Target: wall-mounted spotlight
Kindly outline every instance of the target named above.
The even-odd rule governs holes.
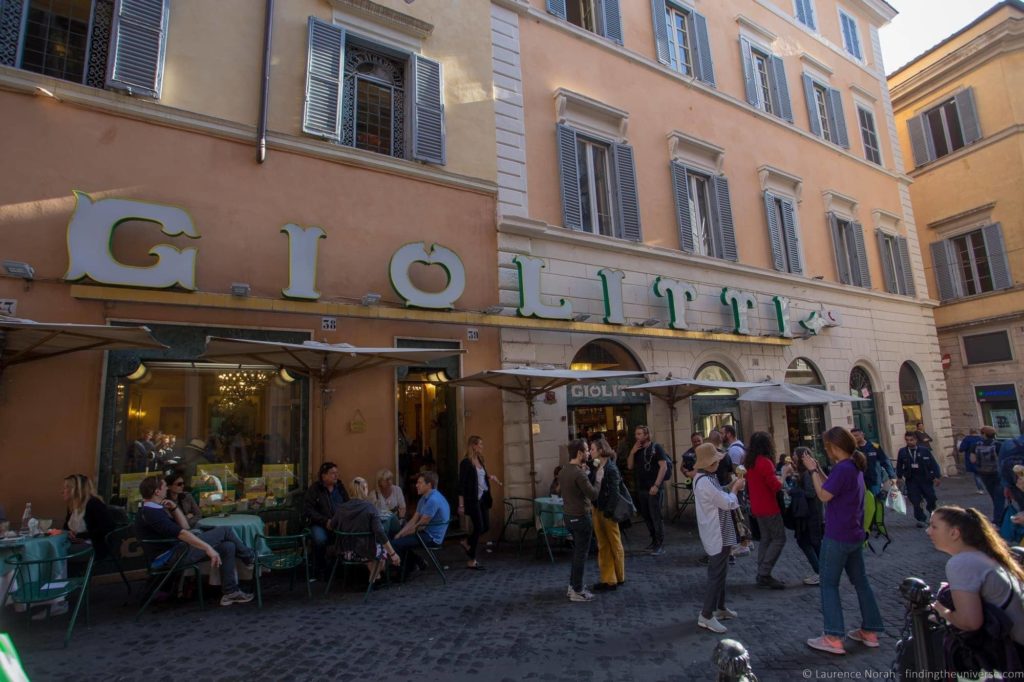
[[[636,326],[648,328],[653,327],[661,323],[661,320],[656,318],[648,318],[641,322],[636,322]]]
[[[498,305],[493,305],[483,310],[483,314],[492,315],[497,315],[502,314],[504,310],[504,306]]]
[[[590,314],[584,313],[577,313],[573,315],[573,321],[580,322],[584,322],[591,318]]]
[[[368,307],[376,305],[381,301],[382,296],[377,293],[368,292],[361,297],[360,301],[361,305]]]
[[[243,283],[235,282],[237,283],[232,283],[230,288],[232,296],[243,297],[248,297],[251,293],[251,286],[247,283]]]
[[[3,260],[3,268],[9,276],[16,277],[29,281],[33,281],[35,272],[33,267],[27,263],[19,261]]]

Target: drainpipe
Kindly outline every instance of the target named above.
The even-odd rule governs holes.
[[[266,159],[267,145],[266,141],[269,104],[270,76],[272,44],[272,30],[274,11],[274,0],[266,0],[263,54],[263,64],[260,107],[258,127],[258,141],[257,162],[261,165]]]

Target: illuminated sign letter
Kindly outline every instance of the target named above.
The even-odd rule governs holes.
[[[407,307],[414,307],[436,309],[452,309],[465,290],[466,282],[466,275],[464,266],[457,254],[451,250],[439,244],[433,244],[428,247],[424,241],[405,245],[397,250],[391,258],[389,270],[391,284],[396,293],[404,300]],[[418,262],[430,265],[439,265],[447,272],[448,281],[446,286],[440,293],[425,292],[414,285],[409,276],[409,271],[412,265]]]
[[[780,296],[774,296],[772,299],[775,311],[778,330],[779,335],[784,338],[792,338],[792,332],[790,327],[789,310],[790,299]]]
[[[750,331],[748,321],[748,310],[754,308],[756,304],[756,299],[753,294],[744,291],[728,288],[723,288],[721,296],[721,303],[731,307],[735,334],[749,335]]]
[[[658,298],[667,296],[670,316],[669,328],[680,330],[687,330],[686,318],[687,302],[695,300],[697,295],[696,289],[692,284],[679,282],[675,280],[658,277],[653,284],[654,293]]]
[[[545,267],[542,259],[519,255],[512,259],[518,270],[520,285],[520,304],[517,311],[520,316],[564,320],[571,320],[573,312],[571,304],[564,299],[559,299],[559,305],[546,305],[540,301],[540,280],[541,270]]]
[[[76,206],[68,226],[67,236],[69,263],[64,279],[73,281],[88,277],[97,283],[154,288],[166,288],[178,285],[189,290],[195,290],[195,265],[197,253],[195,248],[180,249],[168,244],[157,244],[147,252],[156,258],[156,264],[146,267],[128,266],[116,260],[110,250],[114,232],[121,223],[134,220],[154,223],[160,226],[162,232],[169,236],[185,235],[192,238],[200,238],[190,216],[181,208],[148,202],[111,198],[94,200],[86,193],[74,191]]]
[[[807,317],[799,321],[800,326],[806,330],[812,335],[817,335],[826,325],[826,321],[818,311],[813,311],[807,315]]]
[[[318,255],[318,241],[326,237],[324,230],[318,227],[303,228],[294,224],[288,224],[280,230],[288,236],[289,246],[289,285],[287,289],[282,290],[282,295],[289,298],[312,300],[318,300],[321,294],[316,288],[316,279]]]
[[[604,298],[605,315],[603,319],[604,323],[621,325],[625,323],[623,311],[622,281],[624,277],[624,272],[612,269],[602,269],[597,272],[601,279]]]

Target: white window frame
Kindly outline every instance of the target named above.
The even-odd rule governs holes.
[[[991,258],[988,252],[988,246],[985,242],[983,228],[979,227],[949,236],[945,238],[951,244],[955,260],[953,275],[957,279],[963,298],[968,298],[997,291],[992,271]],[[957,240],[967,238],[969,246],[975,233],[981,236],[989,271],[990,289],[986,291],[981,290],[981,282],[973,247],[968,252],[970,268],[973,282],[978,290],[972,293],[968,291],[967,282],[964,278],[962,265],[959,250],[955,244]]]
[[[855,98],[854,105],[857,112],[857,122],[862,142],[865,159],[884,168],[884,157],[882,153],[881,140],[878,133],[877,118],[875,114],[874,107],[860,100]],[[860,119],[860,111],[863,110],[871,116],[872,130],[875,140],[875,147],[878,157],[877,161],[870,158],[868,154],[868,145],[867,140],[864,135],[864,129]]]
[[[690,76],[695,76],[693,55],[695,47],[693,43],[694,36],[690,32],[690,10],[683,6],[671,1],[665,1],[666,22],[668,35],[669,59],[669,67],[678,72]],[[687,60],[685,64],[681,63],[679,59],[680,46],[676,40],[677,30],[675,17],[681,18],[686,41],[685,50]]]
[[[844,53],[850,58],[862,64],[866,64],[866,54],[864,50],[864,43],[861,37],[859,24],[855,16],[850,12],[841,7],[837,6],[840,34]],[[846,17],[851,23],[853,27],[854,33],[853,37],[856,42],[857,51],[861,53],[859,57],[846,43],[846,34],[843,28],[843,17]]]
[[[698,169],[689,168],[687,176],[690,216],[694,247],[694,255],[716,257],[719,249],[715,239],[716,231],[714,210],[712,206],[713,195],[711,186],[713,175],[705,175]],[[703,196],[703,206],[699,200],[698,182],[702,183],[704,189]],[[703,235],[701,222],[703,216]]]
[[[754,72],[755,84],[755,89],[758,99],[758,108],[766,112],[777,116],[778,103],[774,102],[771,97],[771,80],[773,76],[771,59],[773,55],[771,51],[764,48],[761,45],[751,42],[751,66]],[[758,68],[759,60],[764,64],[763,79],[762,81],[762,71]]]
[[[577,140],[579,162],[587,166],[587,179],[589,203],[588,209],[591,215],[591,224],[582,223],[583,231],[598,235],[616,237],[617,218],[615,210],[615,201],[612,159],[612,143],[579,132]],[[598,207],[598,183],[596,178],[593,151],[596,146],[604,149],[604,164],[605,190],[607,194],[609,223],[607,231],[601,229]],[[581,209],[583,202],[582,181],[580,191]],[[596,218],[598,224],[592,224]],[[581,210],[581,221],[583,220],[583,214]]]
[[[797,23],[811,31],[817,32],[818,28],[817,14],[814,0],[794,0],[794,18],[796,19]],[[811,24],[805,24],[799,20],[799,5],[802,1],[806,3],[811,15]]]
[[[595,0],[566,0],[566,21],[587,31],[599,35],[603,35],[603,28],[598,5]],[[570,3],[579,4],[581,20],[581,24],[576,24],[569,18],[569,9]],[[585,25],[585,20],[586,14],[584,5],[589,6],[593,27],[589,27]]]
[[[964,141],[963,124],[960,120],[960,113],[957,107],[955,98],[951,96],[925,110],[921,119],[924,126],[924,132],[927,136],[931,137],[936,159],[950,155],[967,146]],[[929,116],[938,110],[942,126],[943,139],[947,149],[944,154],[939,154],[929,121]],[[950,132],[951,128],[951,123],[947,114],[948,108],[951,104],[957,116],[957,123],[960,133],[962,144],[954,149]]]
[[[815,99],[815,110],[818,116],[819,127],[821,131],[821,138],[828,142],[834,142],[835,131],[831,130],[828,113],[829,107],[829,87],[816,79],[813,78],[812,89]]]

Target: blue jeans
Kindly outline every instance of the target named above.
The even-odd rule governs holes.
[[[572,589],[579,593],[583,588],[583,582],[584,568],[590,546],[593,529],[591,519],[589,515],[578,516],[564,515],[564,523],[573,536],[573,552],[570,582]]]
[[[327,546],[331,539],[331,534],[325,527],[313,524],[309,527],[313,547],[315,568],[320,571],[326,570],[326,558]]]
[[[863,543],[844,543],[826,537],[823,539],[819,556],[820,586],[825,635],[843,637],[846,633],[839,590],[840,580],[844,570],[856,591],[862,618],[861,629],[869,632],[884,633],[884,626],[876,600],[867,577],[863,557]]]
[[[986,487],[982,480],[981,475],[975,472],[973,474],[975,483],[978,490],[983,492],[987,491]]]
[[[998,473],[990,474],[978,474],[983,484],[993,503],[993,520],[997,527],[1001,524],[1005,508],[1005,495],[1001,479]]]

